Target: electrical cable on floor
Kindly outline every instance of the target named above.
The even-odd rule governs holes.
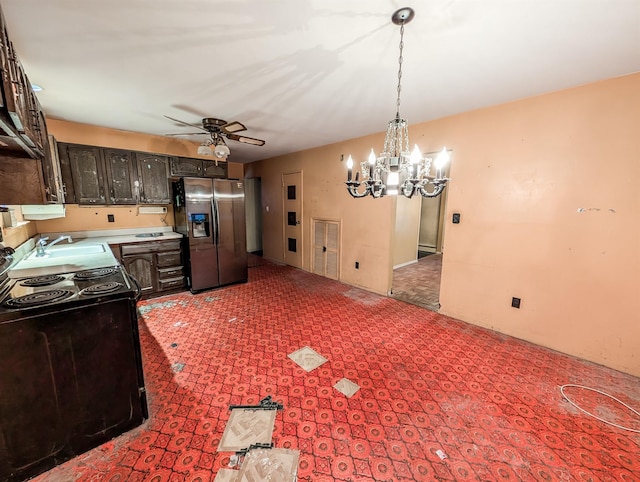
[[[640,429],[636,429],[627,427],[608,421],[593,414],[584,409],[574,402],[564,393],[564,388],[571,387],[579,388],[595,392],[603,395],[617,402],[630,410],[640,418],[640,413],[625,403],[609,394],[599,390],[584,386],[575,384],[566,384],[561,386],[560,387],[560,392],[567,401],[576,408],[590,416],[606,424],[611,425],[620,429],[636,433],[640,433]]]

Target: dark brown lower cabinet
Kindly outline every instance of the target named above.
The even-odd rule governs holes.
[[[157,290],[157,279],[155,258],[154,254],[134,254],[132,255],[127,255],[122,257],[122,263],[126,271],[137,280],[141,288],[143,296],[148,294]]]
[[[120,252],[120,260],[126,271],[138,281],[142,289],[143,297],[159,296],[168,292],[184,289],[185,285],[181,240],[174,240],[152,241],[145,242],[121,244],[119,250],[112,248],[113,252]]]

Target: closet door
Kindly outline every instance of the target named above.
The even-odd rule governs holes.
[[[313,272],[319,275],[338,280],[339,278],[339,253],[340,225],[338,221],[324,220],[314,220],[314,235],[313,258]]]

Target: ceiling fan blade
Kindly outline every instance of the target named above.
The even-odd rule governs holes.
[[[178,123],[188,126],[197,128],[205,132],[207,132],[201,125],[197,124],[191,124],[181,120],[165,115],[164,116],[164,117]]]
[[[233,140],[244,143],[258,146],[262,146],[266,143],[264,142],[266,141],[258,139],[239,135],[235,134],[227,134],[226,137],[232,140]]]
[[[222,126],[221,127],[222,130],[227,133],[233,133],[242,131],[246,130],[246,127],[241,123],[237,121],[233,121],[226,124]]]
[[[196,135],[202,135],[206,133],[207,132],[186,132],[184,133],[173,133],[165,134],[165,136],[177,136]]]

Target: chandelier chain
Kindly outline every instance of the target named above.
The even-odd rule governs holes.
[[[399,55],[398,62],[399,66],[398,73],[397,98],[397,109],[396,118],[400,117],[399,113],[400,107],[401,85],[402,72],[403,52],[404,42],[403,44],[404,28],[404,20],[401,25],[400,31],[401,37],[399,45]]]

